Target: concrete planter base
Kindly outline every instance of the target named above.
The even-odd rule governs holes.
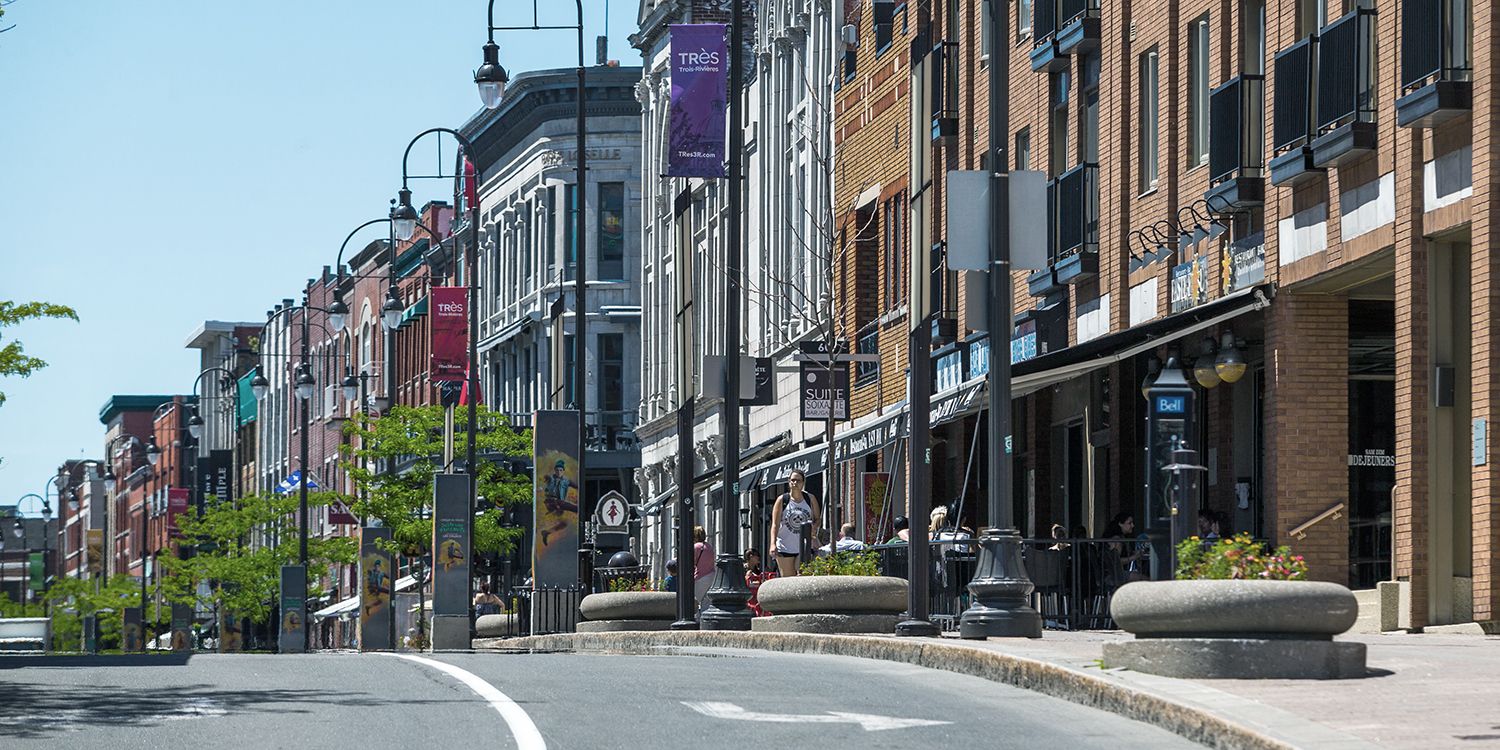
[[[751,631],[765,633],[803,633],[826,634],[873,633],[892,634],[900,617],[896,615],[874,614],[808,614],[775,615],[754,618],[751,622]]]
[[[479,616],[476,621],[476,631],[479,637],[502,637],[519,635],[520,631],[517,615],[510,613],[503,614]]]
[[[674,619],[618,619],[614,620],[582,621],[577,623],[576,630],[581,633],[621,632],[628,631],[660,631],[669,630]]]
[[[589,620],[638,619],[676,619],[676,592],[650,592],[612,592],[591,594],[583,598],[580,604],[580,615]]]
[[[779,615],[816,614],[858,615],[897,615],[906,610],[908,597],[907,591],[908,585],[904,579],[879,576],[801,576],[771,579],[762,583],[758,591],[758,601],[765,611]],[[807,632],[874,632],[868,630],[858,631],[802,631]]]
[[[1183,580],[1132,583],[1118,589],[1111,601],[1111,616],[1121,628],[1136,635],[1135,641],[1104,644],[1103,667],[1126,667],[1144,672],[1177,678],[1300,679],[1336,679],[1365,676],[1365,645],[1333,641],[1333,636],[1348,630],[1357,618],[1358,604],[1352,592],[1337,583],[1263,580]]]
[[[1139,638],[1132,641],[1108,642],[1103,645],[1103,663],[1108,668],[1124,667],[1145,673],[1191,679],[1342,679],[1364,677],[1366,673],[1366,647],[1364,643],[1323,640],[1284,640],[1233,638]]]

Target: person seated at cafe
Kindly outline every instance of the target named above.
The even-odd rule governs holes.
[[[885,543],[888,544],[897,544],[910,542],[910,524],[909,520],[906,516],[902,515],[894,518],[894,529],[895,535]]]

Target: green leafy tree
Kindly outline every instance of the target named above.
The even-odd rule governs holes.
[[[385,417],[350,420],[344,432],[357,440],[341,448],[347,459],[343,464],[359,493],[348,501],[354,513],[393,529],[392,552],[421,552],[431,545],[432,533],[431,513],[434,476],[441,471],[444,420],[442,406],[412,407],[395,406]],[[479,458],[478,495],[496,508],[477,517],[474,528],[475,553],[508,553],[522,536],[519,528],[505,529],[500,526],[501,511],[515,505],[529,505],[533,498],[531,479],[524,474],[512,474],[504,465]],[[476,451],[482,455],[527,456],[531,452],[532,430],[512,428],[507,417],[479,406]],[[457,452],[463,452],[467,407],[455,408]],[[410,462],[410,468],[398,473],[383,473],[379,468],[381,460],[392,463]]]
[[[9,301],[0,301],[0,327],[13,326],[29,319],[47,318],[79,320],[77,314],[71,307],[41,302],[31,302],[18,305]],[[13,340],[0,348],[0,377],[9,376],[27,377],[48,364],[42,360],[25,355],[22,343],[18,340]],[[5,403],[5,395],[0,391],[0,406]]]
[[[248,496],[235,503],[218,503],[210,495],[202,517],[179,516],[180,544],[194,550],[185,556],[164,555],[161,559],[165,574],[163,588],[167,601],[198,606],[208,604],[220,611],[231,610],[258,622],[265,621],[279,589],[281,566],[297,564],[299,552],[299,495],[267,493]],[[321,539],[308,538],[308,599],[322,596],[317,572],[333,565],[353,563],[357,555],[357,541],[350,538]],[[309,509],[327,505],[339,495],[329,492],[309,493]],[[198,583],[209,581],[210,601],[200,601]]]
[[[54,581],[43,597],[50,605],[54,650],[76,650],[81,648],[82,616],[93,614],[98,618],[101,643],[118,648],[123,624],[124,608],[140,606],[140,582],[129,575],[117,574],[106,582],[77,578],[61,578]]]

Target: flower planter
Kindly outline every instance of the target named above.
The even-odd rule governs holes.
[[[1111,601],[1111,616],[1121,628],[1136,635],[1134,640],[1108,643],[1104,645],[1104,667],[1124,667],[1159,675],[1188,678],[1325,679],[1365,676],[1365,645],[1360,643],[1334,641],[1332,637],[1349,629],[1357,619],[1358,605],[1353,593],[1341,585],[1322,582],[1266,580],[1183,580],[1131,583],[1117,590]]]
[[[769,616],[756,618],[751,623],[752,630],[759,632],[813,632],[818,633],[893,632],[899,615],[907,609],[908,585],[904,579],[891,577],[834,575],[830,576],[799,576],[766,580],[759,588],[758,601]]]
[[[598,632],[640,630],[666,630],[676,618],[676,606],[677,594],[673,592],[639,591],[626,591],[591,594],[584,597],[579,606],[580,613],[585,620],[579,622],[577,628],[579,632]]]

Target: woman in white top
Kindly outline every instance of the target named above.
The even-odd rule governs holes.
[[[796,576],[798,572],[798,557],[800,553],[801,531],[803,523],[810,523],[814,529],[820,527],[821,515],[818,501],[812,494],[804,492],[805,474],[799,470],[794,470],[789,477],[789,491],[779,496],[775,502],[772,512],[772,536],[775,542],[778,576]]]

